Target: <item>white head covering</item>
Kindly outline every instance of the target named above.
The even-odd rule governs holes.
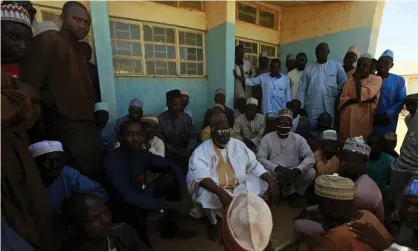
[[[386,50],[382,53],[381,57],[387,56],[392,58],[393,61],[394,59],[394,54],[392,50],[386,49],[388,50]]]
[[[54,152],[64,152],[62,144],[58,141],[45,141],[47,140],[36,143],[35,143],[29,146],[28,148],[31,154],[34,158],[42,155],[47,153]]]
[[[25,25],[31,28],[30,16],[26,8],[19,4],[3,2],[1,5],[1,21],[11,21],[20,23]]]
[[[189,95],[189,94],[188,90],[181,90],[181,94],[184,95],[190,96]]]
[[[95,104],[94,108],[94,112],[103,110],[104,111],[108,111],[108,105],[104,102],[99,102]]]
[[[269,242],[273,226],[272,214],[266,202],[257,195],[250,193],[241,193],[233,199],[224,214],[222,225],[222,230],[225,244],[228,250],[234,250],[234,247],[240,247],[244,250],[251,251],[263,251],[267,246]]]
[[[358,47],[354,45],[350,46],[350,47],[347,52],[352,52],[356,54],[358,58],[359,54],[360,56],[360,51]]]
[[[322,132],[320,136],[320,140],[336,140],[334,141],[338,140],[337,133],[335,130],[326,130]]]
[[[258,100],[254,98],[250,97],[249,99],[248,97],[246,104],[249,105],[250,104],[258,106]]]
[[[293,112],[289,109],[287,108],[283,108],[279,113],[278,117],[288,117],[292,119],[293,119]]]
[[[370,155],[371,149],[366,143],[361,135],[360,137],[355,137],[347,139],[343,147],[343,150],[360,153],[368,157]]]
[[[365,53],[361,55],[360,58],[364,58],[372,60],[373,58],[373,56],[372,55],[368,53]]]
[[[34,32],[34,36],[40,35],[41,34],[47,31],[59,31],[59,30],[54,22],[50,21],[43,21],[45,22],[37,23],[34,25],[33,26]]]

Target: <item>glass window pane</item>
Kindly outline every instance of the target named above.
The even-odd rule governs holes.
[[[261,50],[260,54],[262,52],[266,52],[269,58],[270,57],[276,57],[276,53],[275,48],[274,46],[261,45]]]
[[[168,67],[169,75],[177,75],[177,66],[176,62],[168,62]]]
[[[142,75],[143,73],[142,64],[142,60],[125,59],[121,59],[117,58],[113,60],[114,72],[117,74],[135,74]]]
[[[198,10],[202,10],[202,1],[179,1],[179,6],[185,8],[190,8]]]
[[[145,56],[147,58],[160,58],[175,59],[176,57],[175,46],[165,45],[159,45],[149,44],[145,44],[145,51],[146,49]]]
[[[258,65],[258,61],[259,55],[247,55],[249,54],[245,55],[245,59],[250,61],[253,67],[259,66]]]
[[[180,58],[183,59],[187,58],[186,57],[186,47],[180,47],[179,50],[180,54]]]
[[[254,24],[256,24],[256,17],[257,9],[253,7],[239,3],[238,4],[238,19],[242,21]]]
[[[267,28],[271,28],[274,29],[275,27],[275,14],[261,10],[259,12],[259,25]]]
[[[198,66],[197,71],[197,75],[203,76],[204,74],[204,69],[203,71],[204,63],[198,63],[197,66]]]
[[[143,27],[144,31],[144,40],[147,41],[153,41],[153,32],[152,27],[148,25],[144,25]]]
[[[148,60],[146,61],[147,69],[147,75],[177,75],[176,62],[172,62],[155,60]]]
[[[202,76],[203,74],[203,63],[200,63],[182,62],[180,68],[180,74],[183,75],[198,75]]]
[[[203,60],[203,49],[197,49],[197,60]]]
[[[142,55],[141,50],[141,46],[139,42],[132,42],[124,41],[112,40],[112,50],[113,56],[140,56]]]
[[[60,16],[60,14],[58,14],[42,10],[41,12],[42,14],[42,21],[51,21],[55,23],[57,25],[58,29],[60,29],[62,24]]]
[[[179,31],[179,44],[188,45],[192,45],[201,46],[203,45],[202,40],[202,35],[200,34],[188,32]]]
[[[243,46],[245,51],[245,53],[251,53],[258,54],[258,44],[254,42],[239,41],[239,44]]]

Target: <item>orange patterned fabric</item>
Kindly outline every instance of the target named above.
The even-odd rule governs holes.
[[[218,174],[219,187],[229,190],[233,189],[237,186],[238,182],[238,181],[235,175],[235,172],[229,160],[229,158],[225,161],[220,150],[214,145],[214,150],[217,156],[219,161],[217,166]]]

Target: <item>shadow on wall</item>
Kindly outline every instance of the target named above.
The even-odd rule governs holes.
[[[182,89],[188,90],[190,97],[190,102],[188,107],[192,112],[193,118],[197,127],[200,128],[203,123],[204,112],[211,104],[207,103],[207,78],[151,78],[119,77],[115,77],[115,82],[118,118],[125,115],[126,116],[130,100],[137,98],[144,102],[144,114],[152,114],[157,115],[164,111],[166,106],[166,92],[175,89],[184,90]]]

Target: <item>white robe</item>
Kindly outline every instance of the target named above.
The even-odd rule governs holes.
[[[200,186],[200,182],[206,178],[211,178],[217,184],[219,184],[217,170],[219,160],[214,150],[213,142],[211,139],[204,142],[196,148],[189,160],[189,166],[187,176],[187,181],[188,189],[193,201],[197,204],[193,212],[194,216],[200,217],[204,214],[198,209],[206,209],[205,212],[209,217],[214,225],[216,221],[215,215],[219,212],[222,212],[222,205],[218,197],[204,188]],[[232,192],[227,191],[232,197],[244,192],[251,192],[258,195],[264,194],[268,188],[267,183],[260,179],[261,175],[267,172],[265,168],[258,162],[255,155],[251,150],[247,148],[245,144],[239,140],[231,138],[226,147],[227,154],[238,181],[238,186]]]
[[[244,91],[242,84],[242,83],[239,79],[235,78],[234,94],[234,99],[241,96],[248,98],[252,96],[252,90],[250,86],[246,86]],[[254,77],[255,75],[255,71],[252,66],[251,62],[247,60],[243,60],[243,64],[244,76],[245,78]],[[234,65],[234,68],[238,76],[242,76],[241,73],[240,67],[238,65]]]

